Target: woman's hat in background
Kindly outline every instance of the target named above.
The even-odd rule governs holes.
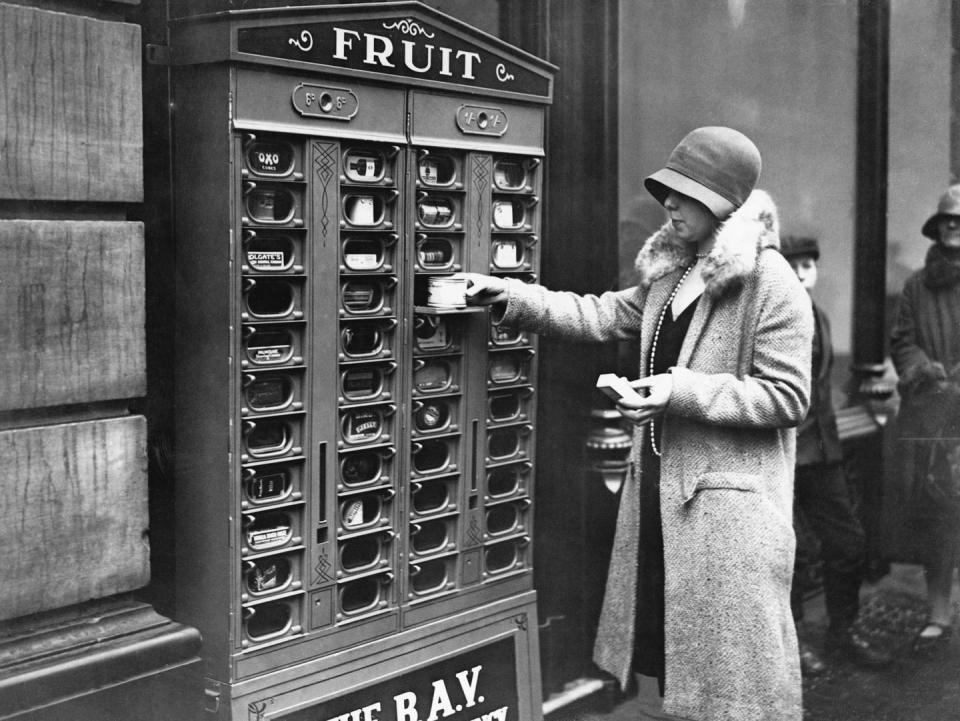
[[[960,184],[955,184],[950,186],[947,190],[940,198],[938,203],[937,212],[930,217],[923,225],[921,231],[923,235],[933,240],[939,240],[939,233],[937,225],[939,219],[943,216],[956,216],[960,217]]]
[[[671,189],[703,203],[718,219],[723,219],[743,204],[755,186],[760,174],[761,160],[759,151],[753,142],[739,131],[727,127],[711,126],[696,129],[687,134],[671,153],[665,167],[645,179],[645,187],[662,205]]]
[[[788,259],[795,258],[802,256],[810,256],[815,260],[819,260],[820,255],[820,251],[817,239],[812,237],[798,236],[788,236],[780,237],[780,251],[784,257]]]

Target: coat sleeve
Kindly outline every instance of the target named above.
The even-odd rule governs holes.
[[[640,336],[644,292],[637,287],[595,295],[590,294],[582,295],[570,292],[551,291],[540,285],[527,284],[515,279],[507,279],[509,297],[505,306],[495,311],[494,319],[497,323],[545,335],[583,342],[601,342],[630,339]]]
[[[747,317],[756,318],[752,331],[752,349],[748,349],[747,358],[752,357],[749,372],[741,377],[733,373],[705,373],[681,367],[672,368],[673,388],[666,413],[716,425],[751,428],[780,428],[796,426],[805,418],[810,402],[812,335],[814,326],[812,306],[806,293],[785,262],[764,262],[752,300],[757,305]],[[740,342],[750,344],[751,327],[745,327]]]
[[[898,304],[895,323],[891,333],[891,354],[894,365],[901,381],[901,386],[908,388],[916,384],[931,366],[931,360],[925,351],[920,347],[917,335],[917,306],[920,275],[915,273],[906,282]]]

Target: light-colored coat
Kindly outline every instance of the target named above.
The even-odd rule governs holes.
[[[813,319],[809,298],[777,248],[779,243],[776,209],[767,194],[758,191],[722,225],[702,273],[707,287],[699,300],[677,362],[662,434],[661,506],[665,567],[665,712],[696,721],[800,721],[801,687],[796,636],[789,603],[795,546],[792,511],[795,429],[808,410]],[[640,286],[599,296],[579,296],[511,281],[503,322],[554,336],[597,342],[641,338],[640,375],[644,375],[658,316],[692,254],[667,224],[647,240],[637,258]],[[594,660],[626,686],[631,674],[634,636],[636,575],[639,532],[639,470],[646,425],[634,432],[633,476],[624,483]]]

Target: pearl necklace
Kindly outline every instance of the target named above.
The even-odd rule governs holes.
[[[654,364],[657,346],[660,333],[667,309],[671,307],[672,303],[680,288],[697,263],[696,259],[694,262],[688,265],[672,290],[661,311],[655,328],[652,345],[650,350],[648,366],[648,376],[654,376]],[[655,419],[651,419],[649,423],[649,430],[651,449],[654,455],[660,457],[661,453],[656,444],[655,435]],[[697,255],[698,260],[701,256]]]

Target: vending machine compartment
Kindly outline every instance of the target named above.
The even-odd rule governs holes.
[[[280,463],[257,463],[245,465],[242,470],[242,485],[241,508],[247,510],[258,508],[266,508],[302,500],[303,476],[303,458],[286,460]]]
[[[304,208],[303,189],[302,184],[284,183],[261,180],[245,180],[242,187],[243,213],[242,222],[244,226],[295,228],[304,227]]]
[[[529,498],[486,504],[484,517],[484,536],[486,540],[503,538],[510,536],[527,534],[527,513],[531,503]]]
[[[303,149],[302,143],[293,141],[285,136],[270,134],[259,134],[250,132],[244,134],[242,140],[243,166],[241,173],[243,178],[262,178],[266,179],[304,181]]]
[[[395,293],[397,282],[396,278],[388,276],[384,277],[351,275],[341,280],[340,289],[340,316],[345,318],[352,317],[389,316],[393,314],[396,306]]]
[[[337,608],[336,621],[345,622],[359,620],[386,609],[391,605],[395,574],[389,571],[383,572],[378,571],[366,575],[358,574],[337,583]]]
[[[396,435],[393,426],[394,417],[397,410],[395,404],[373,404],[347,407],[340,410],[340,438],[337,446],[342,449],[346,447],[382,443],[390,443]]]
[[[339,404],[373,402],[388,400],[395,397],[396,371],[397,365],[394,361],[377,363],[359,363],[344,365],[340,370],[339,395],[337,400]]]
[[[415,397],[454,393],[461,391],[461,357],[457,355],[429,357],[415,359],[413,363],[413,374],[412,389]]]
[[[393,502],[396,494],[392,488],[376,488],[376,489],[341,494],[338,499],[338,537],[342,538],[393,525]]]
[[[243,308],[241,312],[241,320],[246,323],[256,323],[300,320],[304,319],[304,289],[302,280],[298,278],[268,278],[247,276],[243,280]]]
[[[341,205],[341,227],[350,230],[390,230],[396,227],[396,217],[397,211],[396,204],[399,194],[396,189],[383,189],[371,187],[351,187],[343,189]]]
[[[243,254],[241,270],[246,275],[303,275],[306,259],[304,249],[304,230],[299,228],[279,230],[256,228],[244,228],[242,235]]]
[[[338,491],[342,492],[347,490],[385,486],[389,486],[395,476],[393,470],[393,461],[395,452],[392,446],[379,446],[352,450],[339,454],[338,469]]]
[[[458,432],[460,428],[460,397],[456,395],[436,397],[414,400],[411,405],[412,432],[413,438],[422,438],[450,432]]]
[[[462,324],[458,322],[455,315],[442,315],[423,313],[418,313],[414,316],[413,327],[414,356],[418,356],[458,353],[462,350]]]
[[[448,191],[434,191],[418,191],[415,209],[414,228],[418,231],[453,231],[458,232],[463,230],[463,199],[461,194]]]
[[[458,507],[457,499],[459,484],[459,479],[457,475],[448,475],[414,481],[409,484],[410,492],[409,510],[411,518],[421,518],[444,513],[455,512]]]
[[[242,608],[242,625],[243,635],[241,643],[244,649],[248,649],[291,638],[303,633],[302,616],[302,592],[291,592],[291,595],[280,598],[273,598],[244,604]]]
[[[435,438],[427,438],[411,442],[411,478],[416,479],[453,472],[459,468],[460,439],[459,435],[448,435]]]
[[[493,165],[493,180],[495,189],[502,194],[506,192],[528,194],[534,194],[537,182],[536,173],[541,164],[540,158],[527,156],[505,156],[495,158]]]
[[[483,551],[484,567],[484,575],[487,580],[495,579],[510,574],[526,570],[529,566],[529,538],[525,536],[496,542],[485,546]]]
[[[446,149],[434,149],[418,148],[417,153],[417,187],[427,189],[448,189],[463,190],[463,155]]]
[[[300,366],[304,363],[303,348],[303,329],[302,324],[281,324],[245,325],[242,330],[242,349],[241,368],[246,369],[261,369],[281,367],[290,368]]]
[[[409,600],[414,601],[420,600],[455,590],[456,586],[457,563],[458,559],[456,554],[451,554],[408,563],[408,589],[407,596]]]
[[[241,552],[244,559],[270,551],[287,550],[302,547],[302,504],[245,513],[243,517],[242,529]]]
[[[258,460],[272,460],[303,455],[303,412],[277,415],[266,415],[246,418],[242,423],[242,431],[241,462],[245,463]]]
[[[530,475],[532,470],[532,465],[530,461],[487,464],[485,475],[485,501],[492,502],[525,496],[529,494]]]
[[[497,426],[488,429],[487,434],[486,463],[523,460],[531,456],[529,445],[533,428],[531,424],[522,423],[509,425]]]
[[[531,363],[534,353],[529,347],[512,350],[501,350],[491,351],[488,356],[488,386],[491,390],[502,387],[529,383],[530,379]]]
[[[243,401],[241,416],[253,416],[303,410],[304,387],[303,368],[286,370],[268,370],[244,373],[241,380]]]
[[[393,145],[384,146],[378,145],[344,144],[343,156],[340,180],[342,185],[347,186],[352,184],[372,186],[394,186],[396,174],[395,160],[399,152],[399,146]]]
[[[462,248],[463,240],[462,236],[452,233],[435,232],[429,233],[416,233],[416,263],[415,272],[420,273],[449,273],[458,272],[463,269],[463,252]]]
[[[410,541],[408,549],[409,558],[424,558],[447,553],[457,549],[457,516],[449,515],[414,521],[409,525],[409,537]]]
[[[397,323],[395,319],[382,319],[384,320],[344,321],[340,330],[340,348],[339,359],[344,362],[378,360],[392,358],[394,354],[394,333]]]
[[[487,425],[492,426],[520,421],[526,421],[532,416],[530,407],[534,393],[533,387],[528,386],[503,390],[499,390],[489,393],[487,401]]]
[[[530,272],[536,266],[535,249],[539,239],[535,234],[529,233],[510,235],[498,233],[492,237],[491,246],[490,271],[496,273]]]
[[[395,250],[399,236],[395,233],[369,232],[358,232],[346,234],[341,243],[341,256],[340,273],[345,275],[356,274],[382,273],[386,274],[393,273],[396,267]]]
[[[302,590],[302,552],[286,552],[244,559],[242,566],[242,589],[241,600],[245,603],[255,599],[263,599],[292,591]]]
[[[381,571],[392,567],[392,550],[395,534],[388,530],[380,530],[372,532],[355,534],[338,541],[338,579],[344,579],[354,577],[374,571]]]
[[[491,229],[495,232],[501,233],[506,232],[531,233],[534,229],[536,210],[539,200],[536,196],[506,195],[495,195],[492,204],[492,220]]]
[[[530,347],[530,338],[529,334],[515,327],[495,324],[491,318],[489,330],[489,338],[488,345],[493,348],[500,348],[521,346]]]

